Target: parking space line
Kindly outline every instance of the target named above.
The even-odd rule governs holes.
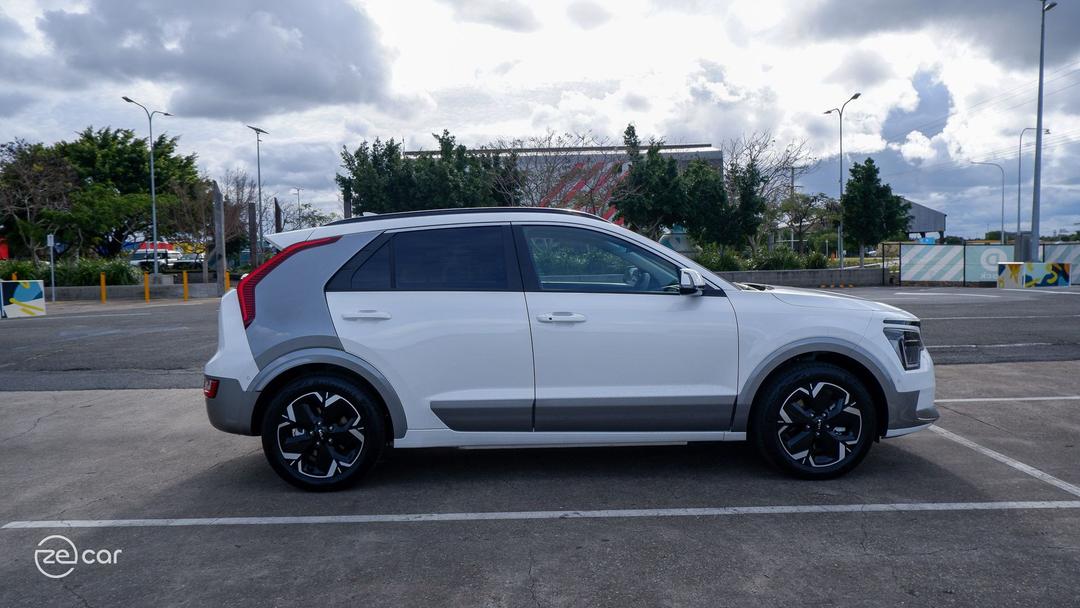
[[[91,520],[14,521],[3,525],[2,529],[84,528],[175,527],[249,525],[291,525],[450,522],[521,520],[632,518],[741,516],[752,515],[924,512],[1028,510],[1037,509],[1080,509],[1080,500],[1065,501],[1020,501],[863,504],[757,506],[705,508],[682,508],[537,511],[485,512],[304,516],[197,518]]]
[[[1080,400],[1080,395],[1074,395],[1070,396],[1050,396],[1028,397],[1008,397],[986,398],[957,398],[935,399],[935,403],[956,403],[979,402],[1006,402],[1029,401],[1048,401],[1071,400]]]
[[[950,320],[981,320],[1004,319],[1039,319],[1043,318],[1054,319],[1069,318],[1080,317],[1080,314],[1065,314],[1063,315],[1017,315],[995,316],[965,316],[943,317],[920,317],[920,320],[925,321]]]
[[[973,344],[951,345],[929,345],[925,347],[928,349],[956,349],[963,348],[967,349],[980,348],[1002,348],[1021,347],[1044,346],[1053,345],[1053,343],[1041,342],[1034,342],[1030,343],[1019,343],[997,344]]]
[[[944,437],[974,450],[1015,469],[1060,489],[1075,496],[1080,497],[1080,487],[1057,478],[1031,466],[1018,461],[996,451],[992,450],[938,426],[930,426],[930,430]]]

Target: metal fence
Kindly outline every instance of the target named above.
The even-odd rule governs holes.
[[[898,258],[895,267],[895,277],[898,284],[903,282],[969,284],[996,283],[998,263],[1014,261],[1014,249],[1012,245],[969,244],[953,245],[940,245],[897,243],[882,245],[882,252],[890,251],[890,246],[894,247]],[[1040,246],[1040,260],[1046,262],[1069,262],[1075,265],[1080,264],[1080,243],[1054,243]]]

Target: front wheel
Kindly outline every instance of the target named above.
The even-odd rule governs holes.
[[[263,418],[262,439],[264,453],[271,467],[287,482],[302,489],[319,491],[340,489],[356,483],[375,463],[384,445],[385,429],[378,403],[369,392],[340,377],[329,375],[316,375],[296,379],[282,386],[273,397]]]
[[[759,450],[767,460],[785,472],[804,479],[828,479],[842,475],[853,469],[867,455],[875,438],[877,426],[876,410],[868,390],[854,374],[836,365],[820,362],[808,362],[792,366],[770,381],[759,394],[751,421],[754,440]]]

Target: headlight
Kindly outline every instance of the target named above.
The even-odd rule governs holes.
[[[920,331],[913,329],[885,328],[884,333],[898,356],[905,370],[919,369],[921,362],[921,353],[923,349]]]

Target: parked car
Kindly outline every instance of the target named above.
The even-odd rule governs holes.
[[[173,265],[174,270],[201,270],[203,266],[204,255],[200,253],[186,253],[178,256]]]
[[[877,440],[923,430],[935,421],[933,364],[922,344],[919,319],[892,306],[826,292],[729,283],[674,251],[593,215],[555,209],[503,208],[415,212],[353,218],[314,229],[271,235],[282,251],[243,279],[221,299],[219,349],[206,366],[204,390],[209,421],[223,431],[260,436],[268,464],[287,482],[312,491],[339,488],[358,481],[386,448],[550,446],[751,440],[769,462],[797,477],[826,480],[854,469]]]
[[[154,256],[153,250],[137,250],[132,253],[129,259],[131,265],[136,266],[145,271],[152,271],[153,268]],[[170,257],[170,251],[162,249],[157,251],[158,267],[159,271],[167,270],[173,264],[176,257]]]

